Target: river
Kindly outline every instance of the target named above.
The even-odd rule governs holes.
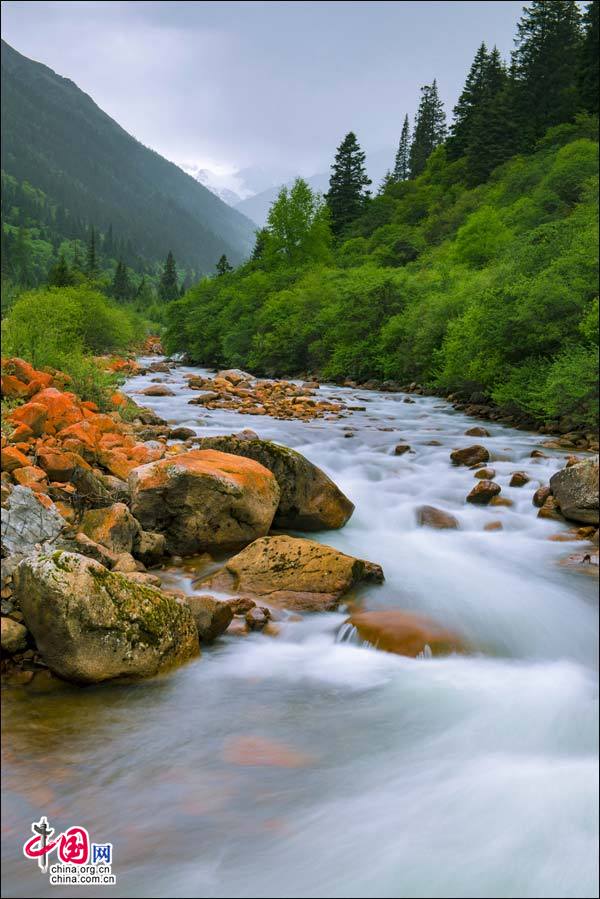
[[[195,661],[165,676],[137,684],[80,689],[66,686],[47,692],[12,687],[4,691],[3,866],[4,896],[285,897],[596,897],[598,821],[597,584],[583,566],[572,571],[559,563],[584,545],[548,539],[566,532],[564,524],[537,518],[531,495],[565,460],[548,449],[546,459],[529,457],[543,437],[485,421],[490,438],[466,438],[463,431],[477,423],[435,397],[414,397],[323,386],[320,393],[364,408],[338,420],[284,421],[189,405],[185,373],[204,371],[179,366],[163,378],[177,395],[142,399],[171,423],[193,427],[203,436],[253,428],[260,436],[294,447],[325,470],[357,505],[345,529],[315,535],[317,539],[383,566],[386,582],[363,590],[366,607],[416,609],[461,633],[480,651],[468,657],[407,659],[338,639],[345,612],[312,615],[282,624],[280,636],[224,637]],[[95,841],[112,841],[116,888],[52,888],[20,848],[43,813],[56,827],[84,824]],[[503,495],[515,501],[513,507],[476,507],[463,502],[474,482],[472,470],[450,466],[450,450],[478,441],[489,447]],[[459,531],[417,528],[414,509],[424,503],[448,510],[460,519]],[[166,583],[192,592],[195,567],[185,562],[164,573]],[[507,486],[513,470],[526,470],[533,479],[522,489]],[[133,395],[149,381],[137,376],[124,388]],[[393,456],[397,442],[409,442],[415,453]],[[493,519],[502,521],[503,530],[483,530]]]

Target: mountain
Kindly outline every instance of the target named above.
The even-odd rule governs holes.
[[[254,243],[255,225],[178,167],[136,140],[96,105],[93,100],[72,82],[43,65],[27,58],[2,41],[2,164],[4,171],[21,182],[26,181],[40,190],[74,220],[79,219],[104,233],[111,225],[114,234],[131,242],[140,256],[149,261],[164,260],[168,249],[172,250],[178,263],[201,272],[211,272],[223,252],[236,264],[248,255]]]
[[[230,206],[236,206],[247,194],[243,191],[238,193],[223,182],[229,179],[209,169],[203,168],[196,165],[181,163],[180,168],[213,193]]]

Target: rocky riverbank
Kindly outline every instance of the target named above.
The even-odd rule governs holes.
[[[342,553],[320,542],[275,531],[311,532],[342,528],[353,514],[353,503],[324,472],[295,450],[259,438],[251,431],[203,438],[185,427],[172,428],[156,414],[116,392],[111,399],[113,411],[104,412],[70,392],[63,373],[35,371],[25,360],[3,360],[2,394],[9,402],[2,433],[2,671],[11,682],[25,684],[49,675],[82,684],[114,679],[147,677],[188,660],[222,634],[277,633],[277,622],[295,615],[335,609],[351,603],[356,586],[383,581],[384,573],[377,563]],[[319,397],[319,384],[257,379],[245,372],[230,369],[213,377],[189,376],[192,405],[297,421],[345,417],[361,407]],[[598,459],[575,457],[533,496],[532,514],[572,523],[571,538],[590,541],[590,547],[573,563],[597,570]],[[363,638],[390,651],[416,656],[424,652],[468,651],[466,641],[431,622],[400,609],[396,613],[358,612],[349,620]],[[465,492],[465,503],[494,506],[512,504],[494,478],[493,460],[483,442],[452,451],[447,464],[472,469],[476,484]],[[192,596],[164,588],[159,574],[177,556],[210,553],[211,568]],[[139,396],[168,397],[170,363],[159,359],[143,367],[131,360],[106,360],[112,370],[145,375],[151,383]],[[459,519],[430,504],[417,509],[420,526],[437,529],[458,529]],[[594,448],[593,435],[565,434],[552,448],[586,450]],[[511,475],[510,487],[525,486],[530,476],[518,470]],[[466,435],[486,439],[486,428],[467,429]],[[412,452],[409,444],[389,448],[398,455]],[[404,402],[422,389],[410,384]]]

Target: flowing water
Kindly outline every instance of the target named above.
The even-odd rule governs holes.
[[[339,639],[344,612],[313,615],[283,624],[280,636],[224,637],[197,660],[168,675],[140,684],[79,689],[65,686],[47,693],[14,687],[4,691],[4,896],[89,895],[204,897],[597,897],[597,586],[583,566],[571,571],[559,563],[583,544],[548,540],[566,526],[536,517],[532,492],[565,462],[558,452],[531,459],[541,437],[486,422],[492,437],[485,438],[503,494],[514,501],[512,508],[467,506],[463,500],[475,482],[471,470],[450,466],[450,449],[480,441],[463,435],[475,422],[436,398],[418,397],[409,405],[402,395],[323,387],[320,393],[366,409],[332,421],[281,421],[189,405],[184,375],[196,370],[180,367],[164,377],[177,396],[142,400],[168,420],[208,436],[253,427],[261,436],[294,447],[328,472],[357,506],[345,529],[316,535],[316,539],[383,565],[386,584],[362,591],[368,608],[403,608],[423,612],[464,635],[480,650],[475,656],[411,660]],[[24,859],[20,848],[43,813],[56,828],[84,824],[95,841],[112,841],[115,888],[50,887],[33,862]],[[438,531],[416,527],[415,508],[425,503],[450,511],[460,519],[460,531]],[[164,574],[167,583],[192,592],[195,566],[184,563]],[[507,487],[511,471],[526,470],[533,479],[521,489]],[[395,457],[392,448],[399,442],[409,442],[415,453]],[[138,376],[126,388],[132,395],[149,381]],[[484,524],[500,519],[504,530],[485,532]]]

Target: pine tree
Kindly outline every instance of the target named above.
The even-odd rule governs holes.
[[[379,197],[384,194],[388,188],[388,187],[397,182],[392,171],[388,169],[385,174],[379,185],[377,193]]]
[[[329,190],[325,197],[330,213],[331,229],[336,236],[342,234],[348,227],[363,211],[371,193],[367,189],[371,182],[367,175],[365,167],[365,153],[360,149],[355,133],[349,132],[338,148],[332,168],[332,173],[329,184]]]
[[[108,259],[113,258],[114,254],[114,243],[113,228],[112,223],[110,223],[104,238],[103,245],[104,254]]]
[[[419,108],[416,117],[409,157],[411,178],[415,177],[423,171],[429,157],[435,148],[443,142],[446,134],[446,120],[443,105],[438,94],[437,83],[434,78],[433,84],[422,86]]]
[[[530,6],[524,8],[524,13],[517,26],[516,48],[513,53],[514,92],[515,114],[520,133],[520,148],[528,151],[550,126],[573,120],[579,104],[577,84],[578,65],[582,41],[579,9],[576,0],[533,0]]]
[[[516,152],[517,137],[512,116],[512,106],[508,73],[498,50],[495,46],[488,57],[485,68],[483,93],[476,108],[473,112],[466,149],[467,181],[471,186],[485,181],[493,170]]]
[[[135,300],[137,305],[142,308],[151,305],[156,299],[152,286],[148,283],[145,276],[142,276],[141,280],[137,288],[135,295]]]
[[[217,275],[220,276],[226,275],[234,270],[228,261],[227,256],[223,253],[216,265]]]
[[[410,128],[408,115],[405,115],[398,148],[396,155],[393,173],[393,180],[398,183],[409,179],[410,173]]]
[[[63,253],[61,253],[55,265],[50,270],[48,276],[48,284],[51,286],[62,287],[71,286],[74,282],[74,278]]]
[[[593,0],[587,6],[583,17],[584,35],[581,50],[578,75],[578,84],[581,103],[587,112],[597,115],[599,111],[599,5],[598,0]]]
[[[256,231],[255,243],[252,254],[251,259],[255,262],[259,260],[263,257],[268,239],[268,232],[266,228],[263,228]]]
[[[119,258],[115,271],[110,290],[111,295],[116,299],[121,302],[131,299],[132,291],[132,286],[127,268],[122,259]]]
[[[479,47],[466,79],[465,85],[453,111],[453,123],[450,129],[450,135],[447,141],[447,148],[448,158],[452,160],[458,159],[466,154],[472,134],[473,120],[483,100],[485,90],[486,72],[489,60],[488,52],[484,42]]]
[[[175,260],[172,252],[169,251],[160,280],[158,290],[160,299],[166,302],[176,299],[179,295],[178,281]]]
[[[86,273],[91,280],[98,276],[98,266],[96,242],[96,234],[93,226],[91,229],[87,246],[86,259]]]

